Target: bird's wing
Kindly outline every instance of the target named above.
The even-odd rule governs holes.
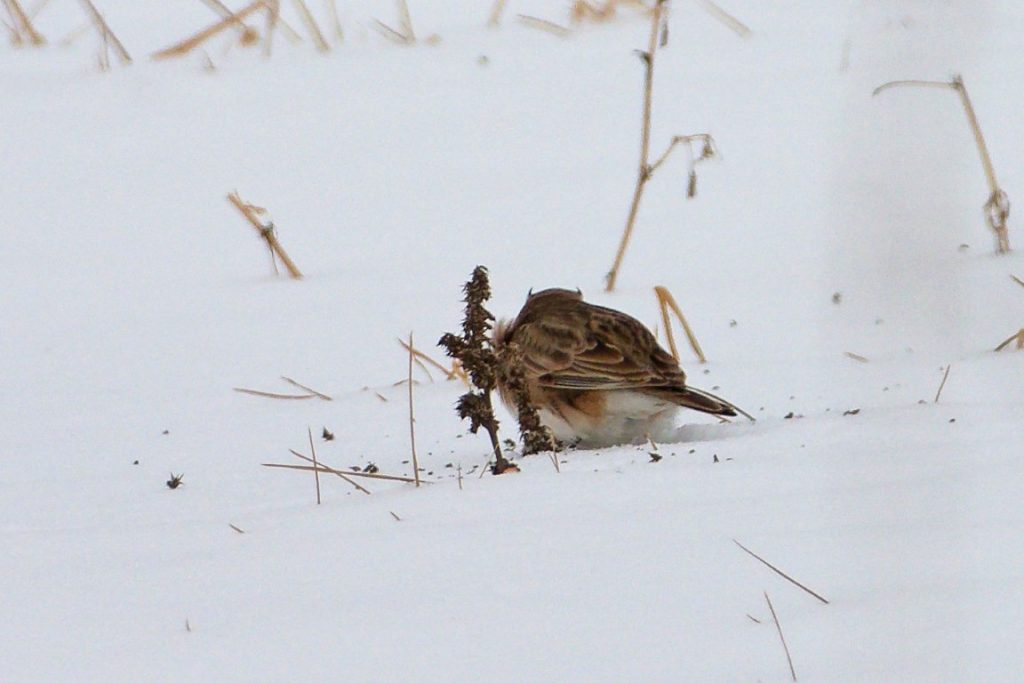
[[[684,384],[685,377],[672,356],[660,348],[648,330],[638,321],[622,314],[597,307],[589,307],[577,315],[561,317],[549,316],[520,325],[514,334],[514,340],[522,350],[527,373],[542,386],[553,388],[586,390],[640,389]]]

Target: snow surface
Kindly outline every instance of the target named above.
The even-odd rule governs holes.
[[[903,89],[870,96],[884,80],[964,76],[1010,200],[1023,197],[1024,8],[1019,1],[723,2],[754,31],[742,41],[690,1],[674,3],[669,46],[658,54],[652,144],[657,154],[674,133],[713,132],[723,156],[701,166],[698,198],[685,200],[685,159],[676,155],[650,182],[615,294],[602,292],[636,176],[642,69],[632,50],[646,45],[647,21],[630,15],[559,38],[517,22],[520,12],[567,23],[565,3],[510,1],[502,29],[483,28],[491,2],[409,1],[418,35],[438,34],[440,44],[397,47],[372,30],[372,18],[398,24],[390,2],[338,3],[347,39],[326,56],[279,39],[270,60],[217,39],[203,55],[157,63],[146,57],[212,21],[202,3],[97,2],[136,61],[101,74],[91,33],[66,48],[0,48],[2,208],[0,482],[0,681],[582,680],[786,681],[791,675],[763,593],[771,595],[800,681],[1020,681],[1024,590],[1021,440],[1024,354],[991,349],[1024,324],[1021,252],[997,258],[980,210],[988,192],[971,136],[953,92]],[[369,497],[326,475],[318,507],[310,473],[263,468],[261,462],[301,463],[287,449],[308,453],[306,428],[333,430],[335,441],[316,440],[318,457],[334,467],[377,465],[383,473],[410,474],[404,353],[395,341],[413,329],[417,346],[439,357],[433,341],[460,323],[460,287],[478,262],[490,266],[496,314],[514,316],[530,287],[581,287],[589,299],[658,323],[653,285],[668,286],[692,323],[711,362],[684,364],[693,382],[754,412],[758,423],[720,425],[697,414],[653,463],[645,446],[563,453],[559,474],[545,455],[519,459],[521,474],[478,477],[489,450],[451,411],[462,386],[416,372],[416,437],[427,486],[369,481]],[[264,247],[224,197],[234,189],[269,212],[304,281],[273,277]],[[51,3],[37,23],[53,43],[83,23],[78,3]],[[289,393],[283,374],[333,396],[334,400],[276,401],[231,391],[234,386]],[[825,606],[738,549],[734,538],[830,600]],[[953,366],[939,402],[933,403],[946,364]],[[184,473],[184,487],[167,489],[169,473]],[[516,436],[511,417],[502,413],[504,437]],[[1011,214],[1011,244],[1024,242]]]

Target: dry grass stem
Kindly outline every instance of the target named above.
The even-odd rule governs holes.
[[[336,40],[340,45],[344,40],[344,33],[340,18],[337,9],[336,0],[326,0],[326,4],[332,31]]]
[[[500,25],[507,1],[508,0],[495,0],[493,5],[487,22],[487,26],[492,27],[498,27]]]
[[[948,378],[951,368],[951,364],[947,364],[943,377],[936,394],[933,403],[937,404],[941,395],[943,389]]]
[[[240,534],[244,534],[246,533],[244,530],[233,524],[229,523],[229,527],[233,530]]]
[[[331,50],[314,18],[303,0],[293,0],[293,4],[298,12],[300,17],[318,50],[325,53]]]
[[[311,450],[314,476],[315,480],[317,506],[321,504],[321,498],[320,481],[319,477],[320,469],[317,459],[315,449],[311,428],[307,427],[308,437]]]
[[[113,32],[103,17],[93,4],[91,0],[79,0],[94,24],[102,39],[107,42],[112,46],[120,61],[124,65],[130,64],[132,60],[130,56],[120,41]]]
[[[448,368],[425,353],[415,348],[410,349],[406,342],[400,338],[396,340],[407,352],[411,351],[414,355],[418,363],[424,370],[431,379],[429,371],[424,367],[422,361],[430,365],[445,374],[447,380],[454,380],[458,379],[468,386],[469,382],[468,376],[461,368],[457,360],[453,360],[450,368]]]
[[[560,473],[560,464],[558,459],[558,455],[556,451],[548,451],[548,454],[556,470],[556,473]]]
[[[625,227],[613,264],[606,277],[606,291],[613,291],[625,252],[631,238],[644,188],[650,173],[648,160],[649,156],[652,97],[655,57],[658,44],[658,37],[662,21],[665,0],[656,0],[651,17],[651,25],[647,52],[641,53],[645,69],[645,76],[643,96],[643,109],[641,133],[641,149],[638,176]]]
[[[1011,273],[1010,277],[1012,280],[1023,287],[1024,287],[1024,280],[1012,274]]]
[[[706,363],[707,359],[693,331],[671,293],[668,289],[662,286],[656,286],[654,289],[659,302],[662,319],[672,354],[678,362],[679,354],[674,339],[672,328],[668,314],[669,307],[679,321],[683,328],[691,348],[701,363]]]
[[[393,511],[389,511],[390,515],[397,521],[402,521],[401,517],[400,517],[395,513]]]
[[[292,385],[305,391],[323,400],[329,401],[333,400],[331,396],[322,393],[305,385],[298,382],[291,378],[282,375],[281,379]]]
[[[733,539],[734,543],[745,552],[756,559],[777,574],[818,600],[824,604],[829,604],[828,600],[822,596],[796,580],[757,554],[747,548],[737,540]]]
[[[415,443],[415,425],[413,395],[413,391],[412,370],[414,357],[413,348],[413,335],[410,331],[408,343],[408,393],[409,415],[410,442],[415,483],[416,487],[420,487],[420,480],[417,453]]]
[[[741,21],[710,0],[699,0],[698,4],[711,16],[719,21],[741,38],[747,39],[753,32]]]
[[[396,475],[351,471],[342,472],[346,477],[365,478],[392,481],[397,481],[407,483],[414,483],[414,478]],[[273,468],[289,469],[303,471],[308,471],[312,469],[312,466],[275,463],[261,463],[261,466]],[[338,471],[326,466],[321,462],[318,466],[322,472],[331,473]],[[309,459],[294,451],[290,451],[295,455],[304,459]],[[422,482],[426,484],[431,482]]]
[[[26,39],[32,44],[38,46],[42,45],[46,42],[42,35],[36,30],[29,16],[21,6],[18,0],[3,0],[13,23],[11,29],[14,34],[14,43],[19,44],[22,40]]]
[[[408,39],[410,43],[415,42],[416,38],[407,2],[407,0],[396,0],[398,8],[402,32]]]
[[[998,352],[1009,346],[1012,342],[1016,341],[1016,349],[1020,350],[1024,349],[1024,327],[999,344],[994,350]]]
[[[852,352],[846,351],[844,355],[858,362],[862,363],[866,363],[870,362],[869,359],[861,355]]]
[[[890,88],[907,86],[918,87],[932,87],[955,90],[959,97],[975,141],[989,188],[990,194],[983,207],[986,215],[986,220],[996,236],[996,252],[1001,254],[1010,252],[1007,223],[1010,207],[1008,196],[998,183],[989,152],[974,109],[962,77],[958,73],[949,81],[900,80],[884,83],[873,91],[874,96]]]
[[[255,44],[259,39],[259,32],[245,24],[243,21],[237,19],[236,15],[220,0],[203,0],[204,4],[216,14],[223,19],[231,19],[239,32],[240,41],[243,46],[247,46]]]
[[[268,59],[272,54],[273,33],[280,21],[280,0],[266,0],[261,4],[266,8],[263,50],[263,56]]]
[[[365,494],[370,495],[371,492],[363,487],[357,482],[352,479],[350,475],[355,473],[348,473],[337,470],[317,461],[313,458],[308,457],[289,448],[290,452],[297,457],[307,462],[313,463],[312,467],[304,469],[313,469],[317,474],[321,471],[328,472],[334,474]]]
[[[397,30],[379,20],[374,19],[374,26],[382,36],[400,45],[412,45],[417,41],[413,30],[408,8],[405,0],[397,0],[400,26],[400,30]]]
[[[519,14],[516,19],[525,26],[547,32],[558,37],[565,38],[571,34],[571,30],[566,27],[550,21],[536,17],[527,15]]]
[[[768,605],[785,653],[793,681],[797,681],[797,677],[795,671],[790,653],[782,631],[780,623],[771,601],[766,591],[764,593]]]
[[[463,489],[463,477],[461,464],[459,464],[457,470],[457,479],[460,492]]]
[[[258,214],[265,213],[265,210],[243,201],[236,191],[227,195],[228,200],[241,212],[246,219],[266,242],[272,254],[281,260],[293,279],[300,279],[304,277],[295,264],[284,250],[277,238],[274,229],[273,222],[265,225],[260,221]]]
[[[237,392],[257,396],[274,399],[293,400],[302,400],[315,398],[316,394],[306,394],[300,395],[282,394],[262,391],[238,387],[234,387],[233,390]]]
[[[159,60],[182,56],[188,53],[211,38],[219,34],[230,26],[241,24],[244,19],[258,10],[268,6],[262,0],[256,0],[241,10],[223,18],[214,24],[200,31],[192,36],[153,54],[151,58],[155,60]],[[269,29],[265,37],[269,43],[270,33]]]

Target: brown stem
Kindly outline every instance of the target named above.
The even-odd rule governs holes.
[[[633,232],[640,203],[645,185],[650,176],[649,153],[654,65],[664,4],[664,0],[657,0],[652,12],[649,39],[647,52],[642,54],[645,68],[645,76],[643,102],[643,116],[641,134],[641,147],[637,181],[626,224],[612,267],[607,276],[605,292],[613,291],[621,264]]]

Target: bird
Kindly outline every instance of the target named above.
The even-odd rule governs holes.
[[[492,332],[492,345],[499,357],[510,344],[519,348],[528,401],[537,411],[541,422],[561,444],[592,448],[643,442],[671,428],[681,407],[723,417],[750,416],[730,402],[688,385],[677,360],[661,347],[645,325],[624,312],[584,302],[581,291],[555,288],[530,293],[515,319],[497,321]],[[499,372],[496,385],[502,402],[515,414],[515,395]]]

